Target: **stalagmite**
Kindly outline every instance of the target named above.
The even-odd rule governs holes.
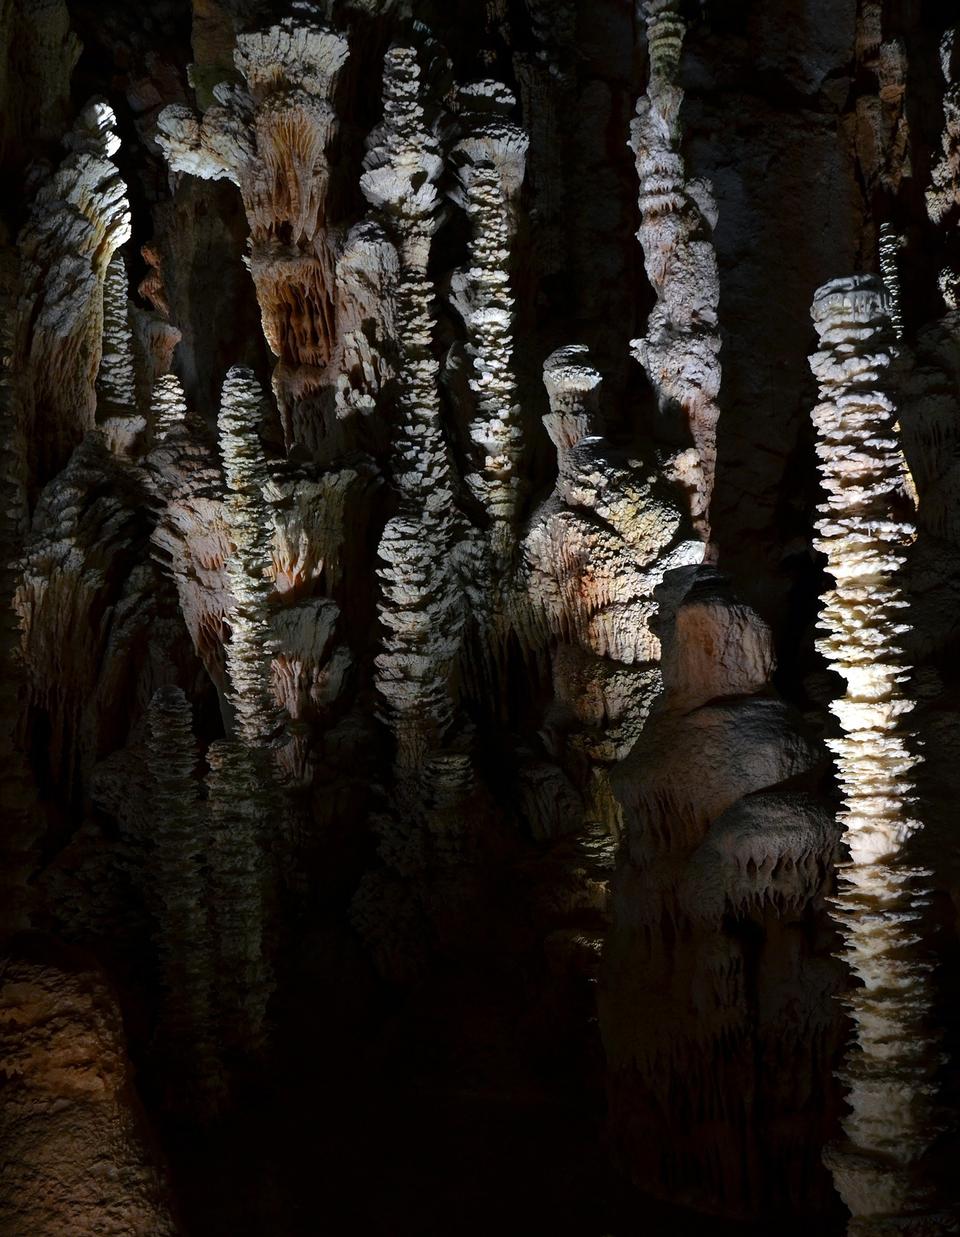
[[[53,175],[41,184],[17,243],[23,259],[15,358],[24,378],[20,389],[21,425],[37,444],[31,455],[31,479],[33,488],[62,466],[87,429],[94,428],[96,403],[95,381],[102,353],[104,283],[113,254],[130,238],[131,216],[124,183],[111,157],[119,147],[113,111],[104,101],[92,101],[83,111],[67,140],[70,152]]]
[[[252,372],[235,366],[228,373],[223,386],[218,424],[226,483],[225,511],[234,548],[227,560],[227,575],[235,603],[230,615],[231,636],[226,655],[238,736],[250,745],[264,747],[276,736],[278,717],[270,680],[272,648],[268,600],[273,588],[266,574],[271,558],[272,533],[263,492],[267,479],[266,462],[258,434],[263,408],[263,393]]]
[[[543,374],[551,408],[543,420],[556,449],[558,474],[554,493],[535,514],[523,542],[522,585],[532,619],[559,642],[552,656],[556,694],[583,724],[585,751],[602,765],[624,757],[636,741],[661,687],[659,670],[660,646],[653,624],[658,608],[654,593],[668,571],[702,561],[703,543],[691,538],[675,493],[653,470],[614,451],[598,434],[601,375],[590,365],[585,347],[572,346],[556,351],[545,361]]]
[[[250,228],[249,266],[257,290],[265,337],[281,364],[275,379],[284,404],[318,386],[337,339],[335,290],[336,238],[326,226],[326,202],[329,178],[327,152],[338,123],[331,101],[338,75],[349,53],[346,39],[317,22],[314,10],[308,8],[264,30],[238,36],[234,62],[247,88],[221,82],[213,91],[216,100],[200,120],[182,104],[169,107],[160,114],[158,139],[172,169],[207,179],[228,178],[238,185]]]
[[[97,424],[104,432],[113,451],[118,454],[131,454],[145,426],[145,420],[137,411],[137,385],[132,334],[129,320],[126,270],[122,255],[115,252],[108,265],[104,281],[103,302],[103,337],[101,361],[97,381]]]
[[[902,241],[890,223],[886,222],[881,225],[879,239],[879,258],[881,275],[887,296],[891,323],[896,338],[900,339],[903,334],[903,329],[898,262],[898,252]]]
[[[933,1075],[941,1062],[932,1030],[929,964],[916,951],[918,924],[927,898],[929,873],[910,865],[904,849],[921,825],[913,816],[912,754],[906,716],[914,706],[906,687],[911,672],[904,653],[905,605],[898,577],[915,532],[895,426],[895,407],[887,391],[892,344],[888,297],[876,276],[833,280],[818,290],[811,310],[822,348],[810,358],[823,401],[813,409],[825,502],[820,507],[818,547],[836,584],[824,597],[819,648],[846,683],[846,693],[830,705],[843,733],[827,741],[835,754],[844,806],[840,819],[850,860],[841,865],[834,912],[844,937],[844,956],[860,985],[847,996],[855,1033],[841,1076],[847,1087],[846,1143],[828,1151],[835,1182],[852,1213],[850,1233],[869,1234],[898,1231],[931,1208],[919,1162],[938,1133]]]
[[[951,226],[955,230],[960,228],[960,26],[945,31],[940,46],[940,63],[946,86],[943,97],[944,125],[941,140],[942,154],[931,170],[931,185],[926,192],[927,213],[934,223]],[[948,309],[956,309],[960,304],[960,268],[954,264],[948,264],[940,271],[939,286]]]
[[[218,741],[207,750],[209,773],[207,778],[210,837],[208,857],[211,875],[211,900],[216,968],[213,986],[219,1042],[245,1053],[262,1046],[267,1003],[272,989],[270,968],[264,952],[265,921],[263,840],[269,831],[269,802],[248,749],[236,742]]]
[[[942,223],[951,217],[955,225],[960,222],[956,214],[960,208],[960,67],[956,64],[960,55],[958,28],[949,29],[944,33],[940,46],[940,65],[946,85],[943,98],[944,124],[941,140],[942,150],[941,156],[931,169],[931,187],[927,190],[926,197],[928,215],[935,223]]]
[[[647,92],[638,102],[629,142],[636,156],[641,221],[637,236],[643,249],[646,272],[657,298],[643,337],[632,341],[632,353],[643,366],[673,435],[686,430],[692,440],[693,447],[675,452],[670,462],[671,472],[689,493],[694,520],[704,540],[709,540],[709,506],[714,483],[721,345],[718,322],[719,278],[712,236],[718,214],[708,182],[688,179],[681,150],[679,63],[685,28],[678,0],[647,0],[641,7],[646,22],[650,68]]]
[[[16,610],[11,603],[17,584],[17,558],[29,520],[26,494],[27,460],[26,440],[18,424],[14,378],[12,374],[15,288],[15,274],[0,267],[4,278],[0,290],[0,720],[0,766],[5,771],[0,783],[0,815],[5,821],[0,848],[0,922],[0,931],[25,925],[25,891],[37,830],[28,808],[31,800],[27,763],[17,736],[17,720],[22,702],[24,673],[20,647],[21,633]]]
[[[386,703],[386,716],[396,740],[399,767],[414,770],[443,745],[455,716],[450,679],[462,627],[462,600],[456,576],[456,520],[447,448],[442,431],[437,362],[432,353],[434,291],[426,275],[431,241],[438,222],[438,195],[434,183],[443,166],[438,140],[425,111],[421,68],[414,48],[394,47],[387,52],[384,68],[384,123],[371,137],[360,186],[373,206],[379,209],[400,253],[400,276],[397,292],[399,347],[399,421],[394,444],[394,482],[400,493],[398,511],[387,523],[380,542],[382,597],[378,615],[386,630],[383,652],[377,658],[377,687]],[[426,57],[437,53],[428,43]]]
[[[196,749],[189,703],[180,688],[168,687],[157,690],[149,706],[148,760],[152,779],[153,846],[150,867],[157,948],[163,975],[164,1003],[159,1032],[160,1051],[175,1064],[184,1081],[183,1092],[169,1096],[172,1106],[198,1107],[202,1111],[215,1103],[221,1082],[215,1046],[211,1002],[214,970],[208,917],[204,870],[209,860],[209,841],[199,800],[199,784],[195,777]]]
[[[225,724],[229,724],[225,655],[229,614],[233,601],[227,576],[227,563],[231,552],[230,531],[225,517],[222,473],[213,448],[193,417],[188,414],[178,380],[171,374],[158,381],[151,402],[154,419],[154,444],[146,464],[159,509],[151,537],[154,555],[174,581],[181,614],[196,651],[221,696]]]
[[[514,107],[515,99],[500,82],[481,82],[461,90],[460,105],[468,132],[451,154],[458,182],[453,197],[465,208],[473,227],[468,270],[461,275],[458,291],[469,338],[469,349],[474,373],[469,382],[477,404],[469,436],[481,453],[480,470],[466,479],[492,520],[491,543],[496,559],[508,562],[516,539],[516,526],[525,491],[520,469],[523,450],[523,435],[512,358],[513,298],[510,287],[510,254],[515,224],[516,201],[523,178],[528,136],[502,113]]]
[[[151,399],[151,415],[153,432],[156,438],[164,438],[171,429],[185,421],[187,411],[185,398],[182,385],[176,375],[168,374],[161,377],[154,386]]]

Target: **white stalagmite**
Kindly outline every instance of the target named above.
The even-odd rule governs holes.
[[[130,454],[146,424],[137,407],[136,373],[132,333],[129,320],[126,270],[122,254],[115,251],[107,267],[103,292],[103,339],[100,366],[97,378],[97,424],[102,429],[113,452],[117,454]]]
[[[278,723],[276,704],[271,685],[272,646],[268,598],[273,588],[265,573],[272,559],[272,528],[263,491],[268,479],[265,457],[258,433],[265,399],[253,371],[239,367],[230,368],[222,388],[218,425],[226,482],[225,511],[234,547],[227,561],[227,576],[235,603],[230,616],[231,636],[226,653],[237,736],[251,746],[267,746],[274,737]]]
[[[514,106],[513,95],[498,82],[482,82],[460,91],[460,104],[469,132],[453,150],[452,159],[458,182],[454,197],[465,209],[473,225],[468,268],[460,289],[474,372],[469,384],[477,402],[470,428],[471,438],[484,455],[481,470],[466,479],[492,519],[491,541],[494,554],[501,562],[509,559],[516,542],[516,527],[524,490],[520,470],[523,448],[521,413],[512,365],[514,301],[510,289],[510,254],[515,224],[516,201],[523,178],[528,140],[522,129],[499,112]]]
[[[181,688],[164,686],[155,693],[148,708],[148,757],[152,786],[151,817],[153,846],[150,866],[157,942],[165,999],[161,1030],[162,1049],[177,1061],[178,1069],[187,1075],[188,1100],[192,1104],[208,1105],[214,1101],[219,1083],[219,1069],[213,1045],[211,995],[213,975],[204,869],[209,857],[195,771],[196,753],[190,706]],[[181,1102],[178,1096],[170,1097],[174,1104]]]
[[[904,720],[914,705],[905,690],[910,673],[904,650],[906,604],[897,579],[914,531],[892,400],[885,390],[894,347],[888,297],[877,276],[833,280],[818,290],[811,310],[822,348],[810,358],[822,400],[812,411],[825,501],[820,507],[818,547],[836,584],[824,597],[819,648],[846,683],[846,693],[831,706],[843,733],[831,741],[845,804],[840,820],[850,859],[841,867],[834,911],[845,941],[844,956],[860,985],[847,996],[856,1035],[842,1071],[850,1110],[843,1122],[846,1143],[826,1155],[838,1189],[853,1214],[850,1233],[882,1233],[928,1206],[917,1163],[938,1133],[933,1075],[940,1061],[929,1022],[928,966],[915,951],[928,873],[909,866],[902,852],[921,824],[912,817],[914,758]]]
[[[702,180],[687,180],[681,147],[679,63],[685,26],[679,14],[680,0],[646,0],[641,6],[647,29],[650,69],[647,93],[639,99],[629,142],[636,156],[641,222],[637,235],[643,249],[646,273],[658,300],[649,317],[645,336],[632,341],[633,356],[642,364],[655,391],[662,414],[688,428],[694,446],[674,455],[670,471],[689,493],[693,518],[705,541],[709,539],[709,508],[714,483],[721,343],[718,324],[719,276],[712,236],[717,214],[710,184]]]
[[[889,222],[885,222],[880,226],[879,239],[879,261],[882,280],[887,294],[890,317],[895,336],[899,340],[903,334],[903,325],[900,292],[898,253],[901,243],[901,238]]]
[[[386,53],[384,69],[384,122],[371,136],[360,187],[381,217],[400,254],[400,276],[397,292],[399,364],[398,424],[394,444],[394,481],[400,492],[398,511],[386,524],[380,543],[382,598],[378,614],[386,632],[383,651],[377,658],[377,686],[386,703],[386,717],[396,736],[398,765],[408,768],[421,767],[426,757],[441,746],[453,723],[454,707],[450,686],[451,668],[459,647],[463,616],[455,569],[456,520],[447,447],[443,435],[438,387],[438,364],[432,353],[434,287],[426,277],[431,241],[438,222],[438,194],[434,183],[444,167],[439,142],[423,104],[424,76],[415,48],[393,47]],[[437,53],[429,42],[424,49],[425,58]]]
[[[154,436],[159,439],[165,438],[172,428],[185,422],[187,411],[185,395],[180,380],[172,373],[161,376],[154,385],[151,395],[150,411]]]

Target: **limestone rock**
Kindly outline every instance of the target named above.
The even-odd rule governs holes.
[[[10,1237],[55,1233],[135,1235],[139,1237],[171,1237],[179,1231],[168,1209],[163,1179],[147,1148],[125,1048],[122,1021],[117,1002],[101,972],[82,960],[66,957],[58,960],[42,951],[30,949],[6,961],[0,993],[0,1065],[4,1078],[4,1102],[0,1125],[7,1154],[0,1175],[0,1222]]]

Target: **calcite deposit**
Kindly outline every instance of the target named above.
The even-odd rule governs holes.
[[[846,1232],[857,1237],[956,1233],[960,866],[953,809],[960,792],[960,219],[957,38],[949,5],[878,0],[497,0],[457,5],[394,0],[0,0],[0,469],[0,1229],[16,1234],[562,1234]]]
[[[922,826],[916,814],[909,716],[914,704],[906,687],[911,673],[904,649],[906,599],[899,586],[907,547],[915,535],[907,497],[906,475],[895,435],[895,407],[887,392],[893,333],[888,297],[874,276],[834,280],[817,291],[812,312],[822,348],[810,359],[822,399],[813,411],[826,502],[820,506],[819,543],[835,585],[823,598],[821,651],[846,682],[846,693],[831,704],[842,734],[827,741],[836,756],[844,807],[840,820],[850,859],[842,865],[834,907],[844,940],[844,956],[862,986],[847,997],[856,1035],[842,1072],[850,1111],[843,1123],[846,1144],[829,1150],[836,1182],[854,1216],[850,1233],[896,1231],[931,1210],[930,1187],[918,1165],[938,1133],[935,1074],[939,1063],[927,958],[917,948],[923,909],[929,899],[931,873],[909,862],[908,843]]]

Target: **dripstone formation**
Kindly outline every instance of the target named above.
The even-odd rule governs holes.
[[[10,193],[0,207],[0,751],[0,1093],[0,1229],[14,1237],[72,1234],[629,1234],[817,1231],[863,1237],[957,1233],[960,859],[953,808],[960,793],[960,232],[957,36],[947,4],[536,0],[439,5],[426,0],[10,0],[1,6],[0,160]]]

